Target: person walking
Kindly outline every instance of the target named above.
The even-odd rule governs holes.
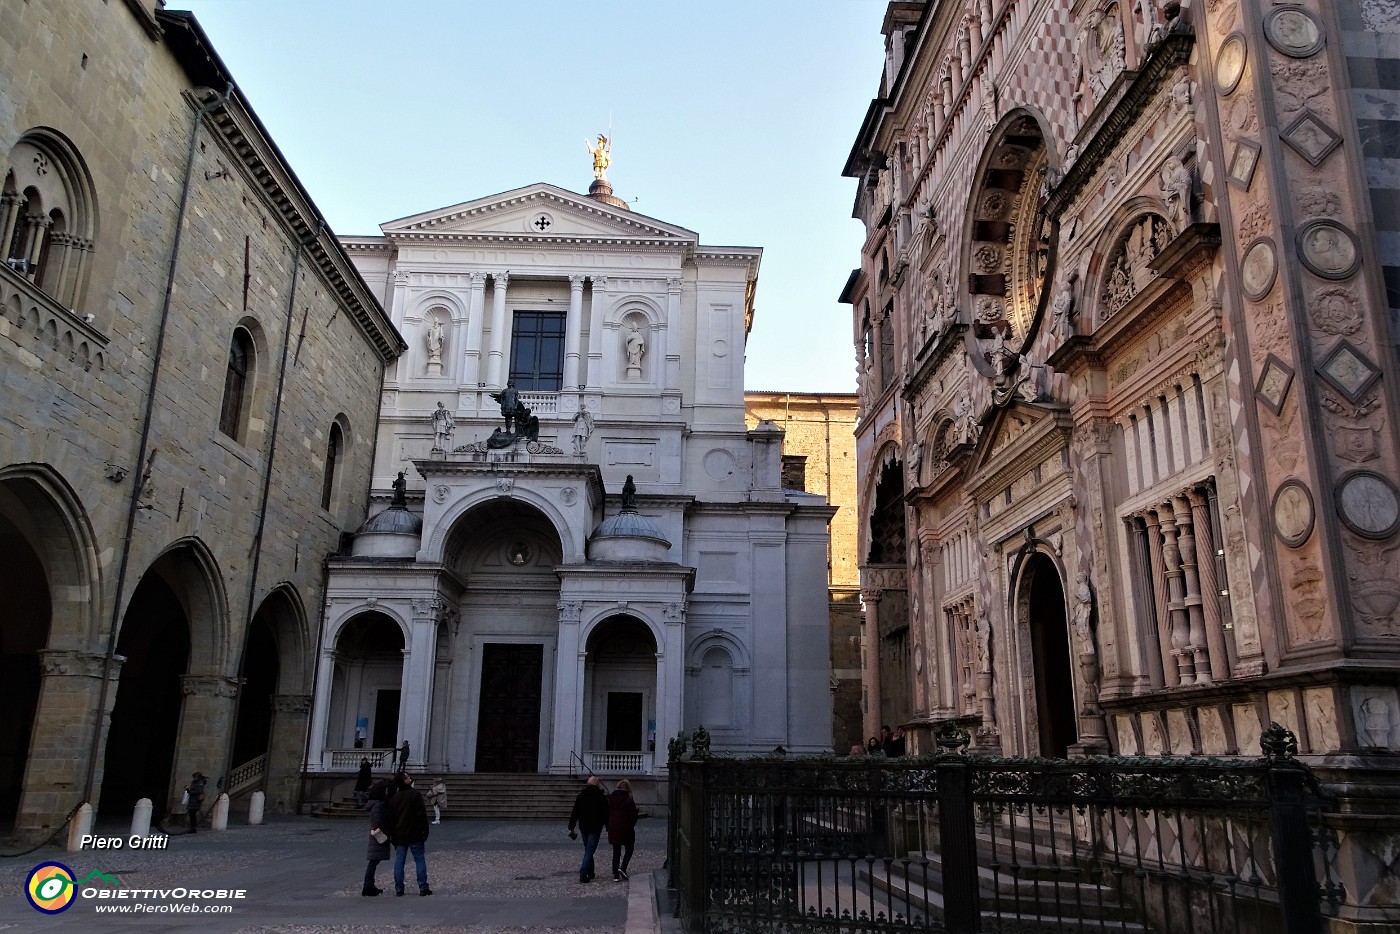
[[[434,814],[433,824],[441,824],[441,810],[447,806],[447,787],[444,781],[440,778],[432,787],[429,800],[433,808]]]
[[[580,832],[583,836],[584,854],[579,870],[579,882],[584,883],[591,882],[595,876],[594,855],[603,829],[608,823],[610,811],[607,795],[599,784],[598,776],[592,775],[576,797],[568,824],[569,839],[576,839]]]
[[[608,842],[613,846],[612,866],[614,882],[628,879],[627,867],[630,863],[635,843],[635,827],[639,817],[638,809],[631,793],[631,786],[629,780],[623,779],[617,782],[612,793],[608,796],[609,812],[607,827]]]
[[[185,791],[187,799],[187,813],[190,833],[197,833],[197,823],[205,796],[205,790],[207,783],[207,778],[199,771],[194,771],[191,781],[186,787]]]
[[[363,757],[358,769],[354,793],[356,798],[357,806],[363,809],[366,805],[368,792],[374,783],[368,758]]]
[[[410,746],[409,742],[406,738],[399,749],[398,767],[397,771],[402,773],[406,772],[410,753]]]
[[[416,876],[420,897],[434,894],[429,886],[424,847],[430,831],[426,807],[422,794],[414,786],[412,775],[400,771],[396,778],[398,789],[389,800],[386,806],[390,834],[395,850],[393,875],[396,896],[404,895],[406,858],[411,850],[415,862]]]
[[[377,887],[375,879],[378,864],[390,857],[390,838],[386,829],[386,820],[387,782],[381,781],[372,785],[366,792],[366,802],[363,806],[369,813],[370,835],[367,850],[368,863],[365,871],[362,889],[362,896],[379,896],[383,890]]]

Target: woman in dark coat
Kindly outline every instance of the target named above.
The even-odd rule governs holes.
[[[371,786],[368,790],[365,808],[369,811],[370,832],[367,851],[368,864],[365,872],[362,890],[362,896],[378,896],[382,891],[375,883],[376,870],[379,863],[390,858],[390,840],[387,832],[383,832],[387,794],[387,783],[382,781]],[[382,841],[375,837],[376,830],[380,832],[383,837]]]
[[[635,843],[635,828],[639,815],[638,809],[632,796],[630,782],[623,778],[617,782],[613,792],[608,796],[609,814],[607,829],[608,841],[613,847],[613,857],[612,861],[614,882],[628,879],[627,870]]]
[[[365,808],[367,800],[367,793],[373,784],[370,764],[368,758],[362,758],[358,771],[354,788],[357,804],[360,808]]]

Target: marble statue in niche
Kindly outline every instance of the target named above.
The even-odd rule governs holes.
[[[444,330],[440,321],[433,317],[424,337],[427,351],[427,376],[440,376],[442,371],[442,354],[444,343]]]
[[[634,323],[629,326],[624,336],[624,353],[626,361],[626,378],[630,380],[640,380],[642,375],[642,361],[646,348],[646,342],[639,327]]]

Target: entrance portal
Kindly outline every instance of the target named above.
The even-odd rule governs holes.
[[[124,618],[116,650],[124,658],[107,738],[99,811],[109,815],[128,815],[139,798],[149,798],[159,809],[170,797],[171,779],[183,700],[182,677],[186,674],[190,652],[189,624],[180,599],[156,567],[145,575],[134,592]]]
[[[488,643],[483,646],[476,754],[476,772],[536,772],[538,768],[540,717],[542,692],[543,646],[539,644]]]
[[[1029,559],[1023,575],[1022,589],[1026,619],[1031,633],[1040,751],[1041,756],[1064,758],[1078,737],[1069,638],[1063,586],[1054,563],[1044,555],[1035,555]]]

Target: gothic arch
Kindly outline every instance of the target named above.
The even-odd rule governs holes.
[[[89,260],[98,231],[97,201],[92,178],[79,151],[63,134],[49,127],[34,127],[22,134],[6,157],[0,229],[0,246],[8,260],[12,244],[21,244],[24,256],[12,258],[38,261],[36,267],[23,273],[61,303],[73,308],[81,304],[91,264]]]
[[[19,464],[0,468],[0,514],[23,526],[20,530],[43,564],[52,606],[47,641],[48,648],[80,648],[96,645],[103,626],[102,599],[103,583],[94,534],[79,497],[63,476],[44,464]],[[4,504],[6,497],[13,496],[13,505],[24,514],[12,516]]]
[[[153,573],[161,577],[180,600],[189,625],[190,655],[187,670],[191,673],[233,673],[230,641],[228,604],[222,573],[212,552],[203,541],[195,537],[185,537],[170,544],[153,560],[139,580]],[[131,586],[122,613],[122,629],[126,628],[128,615],[136,588]]]

